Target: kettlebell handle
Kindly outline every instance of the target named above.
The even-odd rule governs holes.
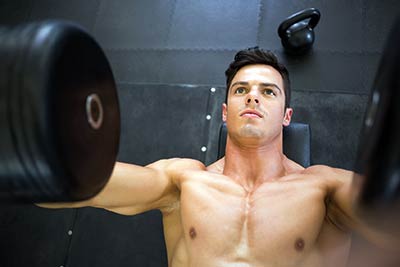
[[[318,23],[320,19],[320,13],[318,9],[314,8],[309,8],[298,12],[290,16],[284,21],[281,23],[278,29],[278,35],[282,38],[286,35],[286,31],[287,31],[289,27],[296,23],[306,19],[310,18],[308,25],[310,28],[314,28]]]

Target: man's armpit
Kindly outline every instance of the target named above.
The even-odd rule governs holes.
[[[354,221],[343,211],[334,203],[330,197],[327,197],[325,201],[326,205],[326,214],[325,219],[339,230],[345,232],[350,232],[354,226]]]

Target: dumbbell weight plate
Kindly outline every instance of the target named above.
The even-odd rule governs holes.
[[[8,178],[13,180],[1,184],[0,190],[11,192],[17,198],[38,201],[69,201],[85,199],[99,192],[106,183],[114,165],[118,148],[120,130],[118,100],[113,75],[104,53],[94,40],[83,30],[75,25],[55,20],[18,27],[11,33],[17,36],[18,44],[13,49],[17,52],[16,57],[12,58],[14,66],[12,83],[10,88],[9,122],[11,126],[13,143],[19,161],[14,159],[6,165],[12,166]],[[99,127],[95,128],[90,122],[90,114],[86,108],[87,98],[92,95],[96,95],[98,100],[89,111],[103,110],[103,117]],[[99,117],[92,114],[95,120]],[[9,74],[6,79],[11,79]]]
[[[365,117],[364,122],[356,167],[355,185],[357,194],[356,209],[362,218],[370,224],[394,234],[396,232],[400,235],[400,229],[398,225],[400,221],[400,215],[399,211],[400,205],[400,88],[400,54],[398,49],[398,45],[400,41],[400,16],[391,31],[384,50],[374,83]]]

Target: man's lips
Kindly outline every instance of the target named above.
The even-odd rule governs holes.
[[[241,117],[258,118],[263,118],[263,115],[259,112],[255,110],[247,110],[243,111],[240,115]]]

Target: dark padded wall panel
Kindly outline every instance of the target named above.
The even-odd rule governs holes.
[[[211,119],[208,121],[209,125],[209,128],[207,136],[208,140],[207,141],[207,147],[208,149],[206,155],[205,164],[208,165],[218,160],[219,137],[220,129],[222,122],[222,104],[224,104],[226,91],[225,87],[211,87],[215,89],[215,92],[212,92],[212,102],[210,100],[209,111],[207,115],[211,115]]]
[[[198,1],[176,0],[176,5],[174,13],[168,41],[168,48],[189,49],[239,49],[255,45],[257,41],[259,1],[253,1],[231,0],[228,2],[220,0],[216,1]]]
[[[220,85],[225,85],[225,79],[224,72],[228,65],[232,60],[235,53],[233,51],[225,50],[221,51],[205,50],[170,50],[165,52],[162,59],[162,63],[160,71],[160,83],[167,83],[199,84]]]
[[[367,51],[372,52],[381,53],[386,39],[389,32],[396,16],[400,14],[400,5],[399,1],[395,0],[376,1],[372,0],[367,0],[369,1],[365,1],[365,19],[363,27],[364,31],[363,42],[363,46]]]
[[[216,107],[217,95],[221,99],[220,90],[212,92],[210,87],[206,86],[161,85],[139,84],[119,84],[119,95],[121,103],[121,110],[122,130],[119,154],[119,160],[131,162],[141,165],[145,165],[163,158],[181,157],[194,158],[206,163],[217,154],[218,129],[217,124],[210,124],[215,120],[220,121],[220,108]],[[207,151],[202,151],[201,147],[206,147]],[[212,116],[210,120],[206,120],[208,115]],[[215,130],[211,130],[211,126],[215,127]]]
[[[106,54],[109,59],[112,68],[115,76],[116,80],[121,83],[127,82],[132,83],[159,83],[160,79],[161,63],[163,55],[163,52],[156,50],[147,50],[143,51],[137,50],[106,50]]]
[[[0,25],[14,25],[28,20],[30,16],[33,3],[31,3],[35,0],[15,0],[13,1],[0,1]]]
[[[292,58],[285,55],[286,54],[278,53],[280,57],[286,64],[290,72],[293,90],[321,91],[336,92],[341,93],[345,92],[350,93],[367,93],[370,89],[363,87],[363,61],[364,56],[356,53],[346,53],[334,52],[326,53],[320,50],[316,50],[310,55],[299,58]]]
[[[49,210],[37,207],[33,205],[11,204],[0,203],[0,266],[8,267],[21,266],[65,266],[65,262],[68,256],[71,236],[68,232],[73,229],[75,214],[75,210]]]
[[[138,1],[124,0],[116,1],[103,1],[97,18],[97,23],[95,29],[95,35],[105,48],[112,49],[133,49],[138,48],[147,49],[162,48],[166,47],[172,13],[174,8],[174,0],[142,0]]]
[[[75,226],[72,237],[70,252],[66,266],[71,267],[113,266],[124,267],[140,266],[149,267],[167,266],[167,259],[162,231],[162,227],[161,216],[159,212],[153,211],[133,216],[126,216],[120,215],[103,210],[91,208],[84,208],[78,210]]]
[[[223,85],[225,82],[224,72],[236,52],[229,50],[220,51],[202,50],[129,50],[107,50],[106,52],[111,64],[116,78],[119,82],[140,83],[185,84],[200,85]]]
[[[294,111],[293,120],[310,124],[312,136],[311,141],[312,164],[326,164],[335,167],[339,167],[353,170],[354,162],[358,148],[358,141],[368,97],[365,95],[359,95],[319,92],[297,91],[292,94],[292,102]]]
[[[84,27],[87,31],[92,32],[93,27],[95,23],[98,9],[101,1],[99,0],[87,0],[83,1],[77,0],[62,1],[44,0],[35,0],[32,8],[30,20],[55,19],[53,18],[68,20],[73,21],[79,24]]]

